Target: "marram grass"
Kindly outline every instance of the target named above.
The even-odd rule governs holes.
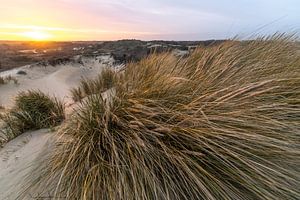
[[[0,115],[0,119],[5,123],[3,132],[8,141],[27,131],[31,130],[35,130],[45,128],[50,128],[59,125],[63,121],[65,117],[64,110],[64,106],[62,102],[55,98],[52,98],[45,94],[39,91],[26,91],[18,94],[15,100],[15,106],[8,112]]]
[[[98,94],[104,92],[109,89],[110,89],[114,86],[116,79],[115,75],[116,76],[114,69],[106,68],[102,70],[102,71],[94,80],[82,79],[80,82],[80,86],[75,88],[71,89],[71,96],[74,102],[82,101],[85,97],[95,94]]]
[[[118,73],[118,78],[114,85],[115,95],[103,100],[101,94],[90,96],[64,125],[59,132],[60,137],[54,149],[44,156],[43,164],[38,167],[30,177],[26,192],[37,191],[53,194],[53,198],[94,200],[145,199],[208,199],[212,200],[227,199],[240,199],[289,200],[300,199],[300,59],[290,38],[282,36],[274,36],[246,42],[229,41],[217,46],[197,50],[187,58],[178,60],[170,54],[154,55],[137,63],[129,64],[123,72]]]
[[[6,84],[10,83],[11,82],[15,83],[13,84],[18,84],[19,83],[16,77],[12,77],[10,74],[9,76],[1,77],[0,75],[0,86]]]

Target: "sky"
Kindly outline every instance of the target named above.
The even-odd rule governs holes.
[[[71,40],[75,41],[84,40],[107,40],[130,39],[152,40],[156,39],[169,40],[194,40],[225,39],[238,36],[246,38],[256,34],[271,34],[277,31],[281,32],[300,33],[300,0],[180,0],[0,0],[0,40]]]

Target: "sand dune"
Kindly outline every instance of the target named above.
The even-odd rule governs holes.
[[[34,65],[26,66],[16,69],[0,73],[0,76],[6,76],[10,75],[18,79],[18,84],[10,83],[0,86],[0,104],[6,107],[12,107],[14,103],[13,99],[19,92],[29,90],[39,90],[62,99],[66,104],[70,103],[69,90],[77,85],[82,77],[89,78],[95,77],[104,67],[113,63],[113,59],[109,56],[102,56],[94,58],[83,58],[83,65],[71,63],[66,65],[50,66],[44,66]],[[48,139],[55,134],[48,131],[50,130],[38,130],[40,131],[29,132],[25,133],[6,144],[1,150],[0,146],[0,200],[9,200],[16,199],[16,191],[20,191],[21,184],[25,177],[32,169],[33,162],[41,151],[51,143]],[[17,73],[21,70],[27,73],[24,75],[20,75]],[[33,199],[29,194],[28,195],[28,199]]]
[[[50,95],[54,95],[59,98],[68,101],[69,89],[77,85],[82,77],[92,78],[98,74],[103,68],[106,64],[102,63],[113,64],[113,59],[109,56],[102,56],[94,58],[83,58],[83,65],[70,63],[66,65],[50,66],[46,66],[32,65],[0,73],[2,77],[10,75],[18,79],[18,84],[10,83],[0,86],[0,104],[6,107],[11,107],[13,104],[13,99],[19,92],[29,90],[40,90]],[[27,73],[25,75],[19,75],[17,72],[21,70]]]
[[[49,139],[54,134],[44,129],[38,131],[25,133],[21,135],[15,139],[6,144],[4,148],[0,149],[0,200],[12,200],[17,198],[16,191],[20,191],[22,182],[28,174],[32,170],[32,166],[34,161],[42,150],[47,144]],[[29,193],[28,195],[28,199],[32,199]]]

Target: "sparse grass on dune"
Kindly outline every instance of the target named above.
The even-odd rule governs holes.
[[[46,162],[35,169],[29,178],[30,184],[27,189],[54,193],[54,197],[61,197],[72,200],[77,199],[95,200],[104,199],[241,199],[278,199],[282,200],[299,199],[300,191],[300,137],[300,58],[289,38],[281,35],[249,42],[229,41],[218,46],[197,50],[187,58],[178,60],[170,54],[154,55],[137,63],[130,63],[114,84],[115,95],[108,100],[103,100],[101,95],[92,95],[85,100],[79,109],[64,125],[59,132],[60,138],[55,149],[49,154],[43,155]]]
[[[2,126],[1,121],[0,119],[0,149],[2,146],[6,141],[6,137],[1,131]],[[0,117],[3,112],[4,112],[5,108],[5,107],[0,104]]]
[[[98,94],[103,92],[111,88],[112,88],[116,81],[116,73],[113,69],[107,68],[105,68],[97,78],[93,80],[82,79],[79,87],[71,89],[71,93],[72,99],[76,102],[80,101],[84,98],[90,95],[94,94]]]
[[[18,84],[19,83],[17,79],[18,78],[13,77],[9,75],[9,76],[4,77],[0,77],[0,85],[3,85],[8,83],[12,81],[14,84]]]
[[[59,125],[64,119],[64,107],[62,103],[58,99],[50,97],[43,93],[39,91],[27,91],[19,94],[16,98],[15,102],[16,106],[7,113],[0,116],[0,118],[5,124],[4,134],[5,134],[8,140],[12,139],[21,134],[29,130],[35,130],[43,128],[48,128]]]
[[[5,79],[2,77],[0,77],[0,85],[5,84]]]

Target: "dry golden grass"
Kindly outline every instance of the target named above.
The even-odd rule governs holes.
[[[4,126],[0,131],[6,136],[6,140],[8,141],[27,131],[32,130],[36,130],[44,128],[50,128],[59,125],[63,121],[65,117],[64,110],[64,106],[62,102],[55,98],[50,97],[47,95],[39,91],[27,91],[18,94],[15,101],[15,107],[5,113],[0,114],[0,122],[4,122]]]
[[[13,77],[9,75],[9,76],[4,77],[0,77],[0,85],[3,85],[8,83],[12,81],[14,84],[18,84],[18,82],[17,78]]]
[[[0,85],[6,84],[5,83],[5,79],[2,77],[0,77]]]
[[[116,73],[113,69],[107,68],[105,68],[96,79],[92,80],[82,79],[79,87],[71,89],[71,95],[74,102],[77,102],[88,96],[95,94],[99,94],[111,88],[112,88],[116,81],[115,79]]]
[[[300,59],[290,38],[276,35],[272,37],[259,39],[249,42],[229,41],[218,46],[197,50],[187,58],[178,60],[170,54],[154,55],[137,63],[129,64],[124,72],[118,74],[118,81],[114,82],[115,94],[109,101],[104,101],[100,95],[91,95],[81,106],[71,119],[66,122],[59,132],[60,137],[55,148],[48,154],[43,156],[46,162],[38,167],[29,178],[28,190],[51,192],[53,196],[71,200],[80,199],[88,200],[113,199],[251,199],[285,200],[298,199],[300,195],[300,126]]]

